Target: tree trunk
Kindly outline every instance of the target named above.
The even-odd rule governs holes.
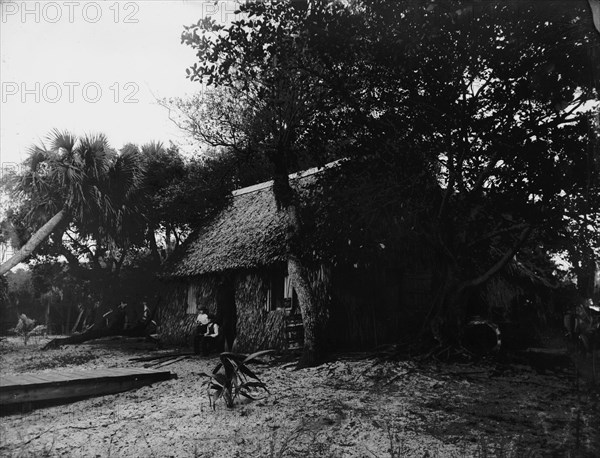
[[[439,346],[454,346],[460,343],[462,336],[462,329],[465,323],[467,294],[466,290],[455,284],[443,289],[438,300],[438,311],[431,321],[431,329],[433,337],[437,341]]]
[[[71,334],[72,333],[76,332],[82,317],[87,308],[83,307],[82,307],[80,311],[73,327],[71,330]]]
[[[0,265],[0,275],[4,275],[14,267],[20,263],[28,259],[33,252],[44,240],[48,238],[53,231],[67,218],[67,212],[63,209],[56,214],[47,222],[28,240],[26,244],[9,259]]]
[[[288,274],[297,294],[304,328],[304,343],[303,352],[297,366],[299,368],[314,366],[320,363],[323,358],[324,347],[322,343],[322,331],[324,327],[322,323],[323,313],[319,313],[324,305],[317,299],[309,278],[309,273],[302,259],[300,243],[303,233],[303,225],[300,217],[297,192],[290,185],[287,162],[287,151],[280,145],[271,155],[271,160],[274,167],[273,184],[273,191],[278,211],[285,212],[287,229],[286,238],[286,245],[288,257]]]
[[[158,267],[162,261],[158,248],[156,241],[155,230],[154,225],[150,225],[148,232],[148,239],[152,256],[155,263]]]
[[[437,346],[444,347],[454,345],[460,340],[460,331],[461,327],[464,323],[465,311],[466,292],[464,287],[465,283],[459,280],[455,267],[448,264],[448,260],[439,260],[438,265],[434,272],[432,284],[438,286],[433,299],[431,310],[425,319],[423,330],[424,333],[431,332],[430,336],[437,342]]]
[[[50,315],[51,299],[49,296],[46,301],[45,321],[45,325],[48,333],[49,332],[50,334]]]
[[[288,274],[298,296],[298,301],[302,317],[304,332],[303,352],[297,366],[299,368],[314,366],[322,362],[324,349],[322,341],[322,328],[320,308],[323,304],[316,299],[310,279],[308,271],[295,250],[301,227],[297,206],[294,202],[285,209],[288,219]]]
[[[309,280],[308,272],[296,256],[291,255],[288,260],[288,274],[295,289],[297,294],[302,317],[304,332],[304,341],[303,352],[298,364],[298,368],[314,366],[320,363],[323,355],[323,348],[319,308],[320,305],[316,299]]]
[[[71,322],[70,323],[72,313],[72,309],[73,305],[69,304],[67,308],[66,320],[62,326],[63,330],[63,334],[67,334],[69,331],[70,326]]]

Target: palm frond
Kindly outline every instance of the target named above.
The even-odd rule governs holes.
[[[141,151],[143,155],[155,155],[164,152],[165,149],[163,143],[159,141],[152,141],[146,144],[145,144],[141,147]]]
[[[67,131],[61,131],[57,129],[53,129],[47,136],[49,146],[51,150],[55,151],[60,152],[61,149],[66,151],[67,153],[71,153],[74,151],[77,140],[74,135]]]
[[[41,164],[47,161],[48,158],[51,153],[43,146],[33,145],[27,149],[28,155],[25,161],[25,163],[31,171],[38,171]]]

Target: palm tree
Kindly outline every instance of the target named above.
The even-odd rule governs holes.
[[[120,155],[110,148],[104,135],[89,135],[79,139],[69,133],[55,130],[48,136],[48,145],[33,146],[25,163],[27,170],[13,181],[11,192],[13,197],[29,205],[26,221],[33,226],[40,220],[45,222],[14,255],[0,266],[0,276],[4,274],[19,263],[24,261],[46,240],[54,233],[56,244],[61,244],[62,237],[68,226],[74,226],[80,237],[91,237],[97,241],[102,240],[109,246],[114,246],[132,237],[135,231],[128,222],[140,216],[133,197],[139,193],[143,175],[142,163],[136,151],[127,151]]]

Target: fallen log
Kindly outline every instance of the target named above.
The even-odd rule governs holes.
[[[88,341],[106,337],[116,336],[131,337],[144,337],[153,343],[158,341],[150,335],[152,327],[156,325],[153,319],[158,306],[158,302],[152,312],[144,321],[139,322],[134,326],[130,328],[124,329],[125,321],[125,316],[124,309],[120,307],[113,308],[103,316],[113,315],[112,323],[108,324],[108,318],[106,326],[98,327],[96,323],[83,332],[63,338],[57,338],[52,340],[45,345],[42,350],[54,349],[64,345],[69,345],[80,344]]]
[[[128,329],[103,328],[97,329],[93,328],[82,333],[63,338],[57,338],[52,340],[45,345],[42,350],[54,349],[64,345],[69,345],[80,344],[89,341],[101,338],[114,336],[133,337],[147,337],[146,326],[138,326]]]

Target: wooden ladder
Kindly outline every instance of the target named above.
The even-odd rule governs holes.
[[[285,326],[286,350],[299,350],[303,348],[304,334],[304,330],[302,320],[302,318],[300,314],[286,315]]]

